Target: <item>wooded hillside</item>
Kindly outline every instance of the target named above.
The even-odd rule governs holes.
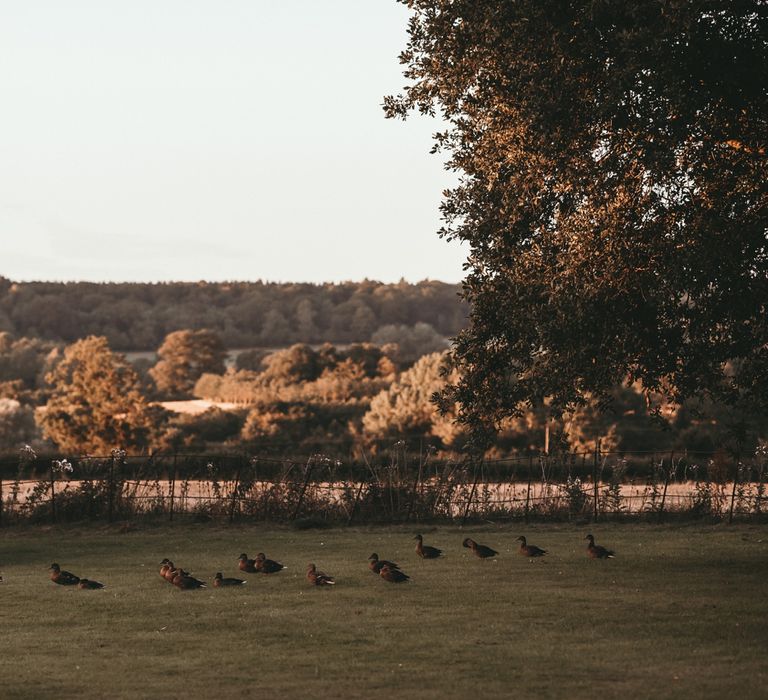
[[[94,283],[16,282],[0,277],[0,331],[7,331],[18,337],[31,337],[68,343],[90,335],[105,336],[114,350],[155,350],[167,334],[178,329],[210,329],[218,334],[226,347],[283,346],[298,342],[339,344],[370,340],[380,330],[386,335],[388,326],[428,323],[442,336],[453,336],[465,325],[466,307],[458,298],[458,286],[435,281],[390,284],[368,281],[318,285],[312,284],[248,282],[214,283]]]

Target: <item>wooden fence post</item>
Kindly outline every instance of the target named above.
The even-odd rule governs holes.
[[[114,470],[115,456],[113,452],[110,462],[108,488],[108,522],[113,523],[114,495]]]
[[[237,494],[239,486],[241,465],[241,462],[239,462],[238,467],[236,471],[235,480],[230,508],[229,519],[229,523],[232,524],[234,520],[234,516],[237,502]]]
[[[314,458],[310,456],[305,469],[305,478],[294,512],[292,515],[291,520],[295,520],[300,510],[309,482],[311,473],[314,463]]]
[[[531,495],[532,479],[532,455],[529,454],[528,463],[528,471],[527,490],[525,506],[524,519],[527,525],[529,521],[529,512]]]
[[[666,470],[664,486],[660,506],[658,513],[658,521],[661,522],[665,505],[665,502],[669,483],[671,479],[672,469],[674,462],[674,450],[670,455],[670,463],[667,470]]]
[[[348,517],[347,524],[348,526],[352,524],[354,518],[356,513],[361,493],[365,485],[365,481],[361,478],[360,484],[357,490],[351,511]]]
[[[739,474],[740,456],[740,452],[737,452],[736,457],[734,480],[731,497],[731,502],[729,511],[728,524],[732,524],[733,518],[737,486],[739,482]]]
[[[169,505],[169,522],[173,522],[174,510],[175,484],[177,472],[177,455],[178,454],[174,453],[171,480],[170,504]]]
[[[480,475],[480,467],[483,458],[481,457],[479,461],[475,462],[474,467],[474,475],[472,488],[467,502],[461,524],[463,527],[468,517],[471,505],[477,486]]]
[[[410,521],[411,516],[418,496],[419,488],[422,478],[422,468],[425,463],[423,445],[422,441],[420,439],[419,452],[419,459],[417,473],[413,485],[408,511],[406,517],[406,521]]]
[[[51,512],[52,522],[56,523],[57,519],[56,514],[55,491],[55,476],[53,463],[52,461],[50,468],[50,480],[51,502]]]
[[[601,449],[601,441],[598,437],[596,444],[594,456],[593,473],[593,518],[596,523],[599,515],[599,499],[598,476],[598,467]]]

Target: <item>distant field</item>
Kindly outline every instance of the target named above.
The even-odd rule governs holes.
[[[370,698],[765,698],[768,685],[768,532],[767,526],[699,526],[597,525],[592,530],[597,540],[617,550],[617,559],[596,562],[585,557],[584,527],[562,525],[424,529],[425,542],[445,549],[444,559],[421,562],[413,552],[415,527],[304,530],[270,527],[177,526],[123,532],[119,526],[84,528],[16,528],[0,530],[0,644],[1,698],[265,697]],[[158,577],[159,561],[166,556],[210,582],[216,570],[235,576],[237,555],[262,551],[290,567],[274,576],[249,575],[245,588],[180,592]],[[53,585],[46,570],[53,560],[74,573],[108,583],[105,591],[80,591]],[[413,578],[408,584],[391,585],[368,571],[367,558],[371,551],[397,561]],[[338,578],[337,587],[309,588],[303,573],[309,561]],[[460,543],[468,535],[502,552],[496,561],[477,561]],[[550,552],[544,559],[531,561],[516,555],[519,533]]]
[[[201,399],[195,399],[191,400],[173,401],[160,402],[160,405],[167,410],[172,412],[193,415],[198,415],[207,411],[213,408],[218,408],[224,410],[231,410],[242,407],[235,403],[223,402],[217,402]]]

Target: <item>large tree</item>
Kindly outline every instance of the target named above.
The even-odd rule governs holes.
[[[168,334],[158,350],[159,362],[149,371],[160,394],[170,398],[189,398],[196,383],[203,373],[224,374],[226,352],[219,335],[209,330],[201,330],[180,330]]]
[[[442,399],[463,404],[463,419],[477,427],[498,422],[547,396],[554,412],[580,405],[588,395],[607,398],[618,383],[640,381],[644,390],[676,400],[701,393],[748,393],[758,400],[768,401],[768,264],[766,170],[768,32],[765,0],[567,0],[402,0],[411,10],[408,47],[401,56],[409,83],[400,96],[384,98],[387,115],[403,117],[413,110],[440,115],[447,125],[435,140],[435,150],[447,153],[447,167],[460,173],[459,185],[445,194],[441,235],[470,244],[462,295],[471,305],[470,325],[456,339],[452,357],[463,378]]]
[[[150,408],[140,391],[138,376],[124,357],[111,351],[105,337],[90,336],[67,347],[61,360],[45,377],[51,388],[50,399],[38,417],[45,436],[55,442],[60,449],[66,452],[84,452],[97,455],[109,455],[112,449],[121,448],[133,451],[147,447],[150,441],[155,421]]]

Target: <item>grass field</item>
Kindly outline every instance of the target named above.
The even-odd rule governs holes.
[[[414,553],[415,526],[298,531],[274,526],[230,527],[180,525],[123,532],[117,527],[0,529],[0,698],[265,697],[386,698],[765,698],[768,693],[768,526],[701,526],[598,525],[591,528],[598,542],[616,549],[618,558],[600,562],[585,557],[587,526],[554,525],[529,527],[520,525],[423,528],[424,541],[447,552],[442,560],[420,561]],[[272,576],[244,574],[249,584],[237,589],[179,591],[158,577],[159,561],[165,556],[209,582],[216,571],[237,576],[236,559],[241,551],[253,556],[260,550],[290,567]],[[46,570],[52,561],[79,575],[106,582],[104,591],[85,591],[53,585]],[[399,585],[389,584],[367,570],[367,557],[372,551],[399,562],[413,581]],[[303,574],[309,561],[338,578],[336,587],[310,588]],[[478,561],[460,543],[467,535],[500,551],[497,561]],[[529,560],[516,555],[518,534],[550,551],[542,560]]]

